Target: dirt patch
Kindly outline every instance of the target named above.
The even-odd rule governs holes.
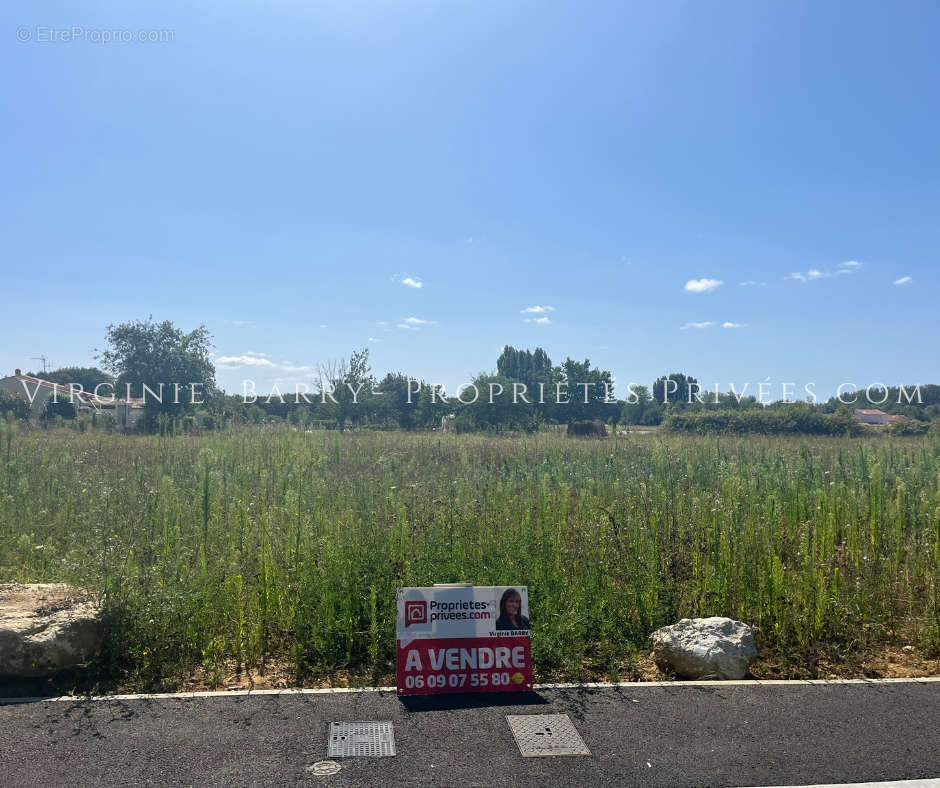
[[[63,584],[26,585],[11,583],[9,584],[0,584],[0,619],[27,616],[46,616],[89,600],[89,595],[80,589]]]
[[[755,678],[770,679],[839,679],[876,678],[917,678],[940,676],[940,660],[933,655],[928,656],[924,651],[913,645],[893,645],[884,647],[876,652],[865,654],[851,654],[839,659],[821,657],[813,662],[794,662],[781,655],[763,653],[751,668],[751,673]]]

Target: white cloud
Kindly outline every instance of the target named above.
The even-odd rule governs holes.
[[[748,280],[746,281],[742,281],[738,283],[739,286],[744,287],[760,286],[763,287],[767,286],[767,282],[760,282],[752,280]]]
[[[320,323],[319,328],[324,329],[328,327],[327,324],[321,324]]]
[[[714,321],[702,321],[700,322],[690,322],[685,324],[681,326],[681,330],[692,329],[698,329],[696,330],[706,329],[714,326]]]
[[[423,283],[420,279],[416,279],[408,276],[401,279],[401,284],[405,285],[409,287],[419,289],[423,287]]]
[[[687,281],[684,287],[685,291],[694,293],[707,292],[713,290],[723,284],[723,281],[709,278],[702,278],[700,279]]]
[[[798,281],[804,283],[832,277],[834,274],[831,270],[823,270],[816,267],[805,272],[793,272],[784,279]],[[842,275],[854,273],[862,269],[864,263],[857,261],[847,261],[839,263],[835,269],[835,274]]]
[[[548,317],[540,317],[538,318],[528,318],[523,321],[529,323],[543,324],[543,325],[552,323]]]
[[[379,338],[371,337],[369,337],[367,341],[370,342],[379,342],[383,341]]]
[[[811,269],[805,273],[799,272],[795,272],[784,278],[799,281],[804,283],[816,280],[830,276],[818,269]]]
[[[264,358],[261,354],[256,354],[250,352],[237,356],[220,356],[216,358],[217,365],[224,367],[238,367],[247,366],[270,367],[276,367],[276,365],[268,359]]]
[[[721,327],[727,329],[743,328],[746,324],[728,321],[723,322]]]
[[[407,330],[417,331],[419,329],[412,325],[405,323],[399,323],[396,328]]]
[[[290,372],[307,372],[314,368],[306,365],[297,365],[290,361],[274,362],[267,358],[265,354],[248,351],[241,355],[235,356],[217,356],[216,363],[219,367],[230,369],[245,367],[260,367]]]
[[[530,306],[520,311],[523,313],[534,313],[538,314],[550,312],[554,311],[555,308],[552,306]]]
[[[431,325],[436,324],[436,321],[427,320],[415,317],[403,318],[403,322],[408,324],[412,326],[417,325]]]
[[[913,282],[913,278],[910,276],[904,276],[892,282],[894,286],[902,286],[910,284]]]

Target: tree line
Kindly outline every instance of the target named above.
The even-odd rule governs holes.
[[[371,371],[368,348],[352,352],[346,360],[320,366],[318,383],[307,397],[297,397],[293,391],[279,396],[262,395],[253,400],[226,393],[217,386],[211,356],[211,335],[204,325],[186,333],[168,321],[156,322],[150,319],[107,326],[106,349],[99,355],[100,367],[65,367],[36,376],[64,385],[75,384],[90,392],[103,385],[105,394],[121,396],[128,390],[139,397],[146,385],[152,392],[178,380],[173,396],[148,397],[139,429],[152,432],[195,427],[215,428],[233,424],[284,420],[311,427],[422,430],[442,427],[459,431],[536,431],[544,425],[568,425],[589,420],[614,425],[666,426],[677,431],[805,432],[836,433],[847,431],[853,407],[874,407],[841,402],[835,397],[819,404],[760,403],[757,397],[702,390],[696,377],[680,372],[663,374],[649,387],[633,385],[627,398],[615,399],[612,372],[569,357],[555,365],[543,347],[532,350],[504,346],[493,371],[479,373],[458,395],[447,396],[421,378],[401,371],[376,378]],[[920,386],[922,404],[907,404],[899,387],[888,387],[882,409],[923,423],[940,416],[940,385]],[[26,419],[29,404],[18,395],[0,391],[0,413]],[[47,419],[72,419],[77,416],[70,403],[58,403],[42,415]]]

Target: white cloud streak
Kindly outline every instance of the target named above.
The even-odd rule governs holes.
[[[520,311],[524,314],[528,313],[541,314],[549,312],[553,312],[555,308],[552,306],[535,306],[530,306]]]
[[[797,281],[805,283],[825,278],[830,275],[824,273],[818,269],[811,269],[805,273],[801,272],[795,272],[784,278]]]
[[[278,366],[271,361],[258,355],[248,353],[238,356],[220,356],[216,358],[216,364],[224,368],[234,368],[246,366],[269,367],[274,367]]]
[[[723,284],[722,280],[707,278],[687,281],[684,287],[685,292],[699,293],[711,291]]]
[[[859,271],[864,267],[864,263],[858,261],[850,260],[838,264],[834,274],[829,270],[823,270],[816,267],[805,272],[793,272],[784,279],[805,283],[831,277],[837,275],[853,274]]]
[[[265,354],[248,351],[240,355],[234,356],[216,356],[216,365],[224,369],[235,369],[245,367],[254,367],[278,370],[289,372],[306,372],[312,370],[313,366],[305,365],[297,365],[290,361],[274,362],[267,358]]]

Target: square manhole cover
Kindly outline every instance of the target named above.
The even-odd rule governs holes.
[[[392,722],[332,722],[330,725],[328,751],[328,757],[379,757],[396,755]]]
[[[550,715],[507,715],[507,720],[523,757],[546,756],[585,755],[592,754],[566,714],[552,714]]]

